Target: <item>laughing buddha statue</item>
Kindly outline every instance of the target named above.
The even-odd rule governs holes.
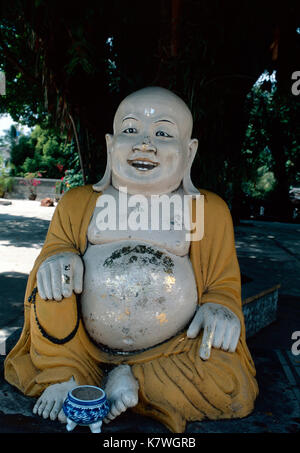
[[[214,193],[193,187],[190,174],[198,143],[192,136],[193,119],[189,108],[178,96],[163,88],[147,87],[128,96],[120,104],[115,114],[112,135],[106,134],[107,166],[103,179],[96,184],[71,189],[61,199],[54,213],[43,248],[29,276],[25,297],[23,331],[18,341],[5,360],[5,379],[25,394],[37,398],[32,412],[41,416],[67,423],[61,406],[69,391],[78,385],[94,385],[103,387],[112,406],[104,421],[109,423],[129,408],[137,413],[156,419],[173,432],[185,432],[186,422],[246,417],[252,410],[258,392],[254,365],[246,344],[244,319],[242,314],[240,272],[235,249],[232,219],[226,203]],[[179,198],[203,196],[203,211],[195,224],[203,222],[203,236],[193,241],[183,228],[176,228],[176,214],[171,214],[170,228],[137,228],[132,221],[123,223],[137,211],[141,212],[133,201],[142,196],[148,203],[155,195]],[[110,211],[115,209],[119,222],[111,222],[109,227],[103,228],[104,197],[113,201],[106,212],[110,217]],[[120,193],[127,200],[128,212],[120,210]],[[190,226],[193,213],[193,200],[190,211]],[[157,215],[160,221],[164,214],[161,209]]]

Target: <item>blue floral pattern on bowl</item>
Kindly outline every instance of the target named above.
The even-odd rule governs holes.
[[[95,386],[84,385],[82,386],[78,386],[71,390],[68,395],[63,404],[63,410],[67,418],[67,430],[70,431],[77,425],[89,425],[91,432],[101,432],[102,421],[109,412],[110,406],[103,389]],[[87,397],[88,394],[95,397],[91,399]]]

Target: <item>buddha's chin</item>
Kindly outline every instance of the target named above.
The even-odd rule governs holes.
[[[178,188],[181,184],[181,180],[173,181],[169,179],[168,180],[159,178],[153,178],[149,179],[145,177],[146,175],[142,178],[133,178],[116,176],[112,175],[112,184],[115,189],[120,190],[120,188],[126,188],[127,193],[132,195],[139,194],[147,196],[154,195],[158,195],[170,193]]]

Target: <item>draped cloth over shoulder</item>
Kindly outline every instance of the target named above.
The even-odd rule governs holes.
[[[140,385],[138,405],[133,409],[138,413],[155,418],[166,425],[173,432],[183,432],[187,421],[201,420],[206,417],[213,419],[247,416],[252,410],[258,391],[255,375],[255,368],[246,344],[244,320],[242,315],[240,272],[235,249],[233,228],[230,212],[224,201],[212,192],[201,190],[205,198],[204,207],[204,238],[200,241],[191,242],[190,255],[198,288],[199,304],[212,302],[224,305],[234,312],[241,321],[241,335],[236,351],[232,353],[212,348],[210,360],[202,361],[199,356],[199,351],[202,335],[195,339],[186,338],[186,330],[164,343],[144,352],[130,355],[113,355],[103,351],[91,342],[81,320],[75,336],[65,344],[54,344],[44,335],[37,324],[33,306],[28,299],[36,285],[36,276],[38,268],[45,259],[57,253],[70,252],[83,255],[87,245],[87,230],[99,193],[93,191],[92,186],[85,186],[68,191],[59,202],[50,225],[44,245],[29,276],[24,303],[24,325],[20,338],[5,360],[5,379],[27,395],[37,397],[49,385],[68,380],[73,376],[78,384],[101,385],[103,374],[101,364],[115,364],[126,363],[132,366],[132,370]],[[36,294],[36,312],[39,322],[49,335],[60,339],[66,337],[73,331],[77,318],[77,306],[75,294],[60,301],[44,301]]]

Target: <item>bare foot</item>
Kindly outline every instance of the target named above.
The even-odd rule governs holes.
[[[110,411],[104,420],[107,424],[129,408],[138,404],[138,390],[139,386],[137,381],[133,375],[129,365],[120,365],[113,369],[109,374],[107,383],[105,387],[105,391],[108,399],[111,405]]]
[[[51,385],[45,389],[41,396],[38,399],[33,409],[33,413],[41,416],[46,419],[46,418],[50,417],[51,420],[55,420],[57,417],[60,422],[65,423],[68,421],[62,409],[63,403],[67,396],[69,391],[76,387],[77,384],[73,377],[69,381],[61,383]]]

